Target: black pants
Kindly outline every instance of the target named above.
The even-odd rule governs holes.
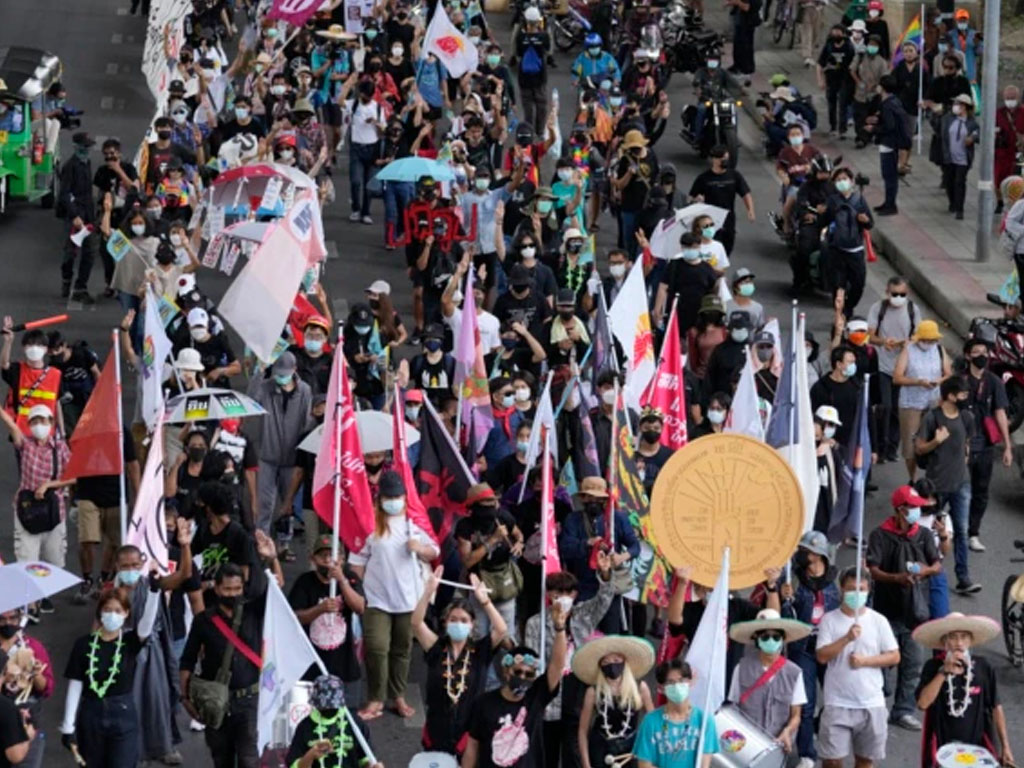
[[[863,101],[853,100],[853,111],[855,130],[855,136],[858,141],[868,142],[871,136],[865,131],[866,119],[872,112],[873,103],[870,101]]]
[[[966,180],[969,167],[951,164],[944,164],[942,177],[944,187],[948,196],[950,212],[963,214],[966,192]]]
[[[69,286],[74,282],[74,291],[86,291],[93,264],[98,251],[100,237],[98,233],[94,232],[87,236],[83,242],[81,247],[77,247],[70,239],[70,227],[68,227],[67,233],[64,238],[64,247],[61,268],[62,281],[65,286]],[[75,259],[79,259],[78,276],[75,280]]]
[[[749,75],[755,72],[754,42],[756,27],[745,21],[737,20],[733,22],[734,35],[733,40],[733,58],[734,66],[739,73]],[[738,17],[745,14],[737,14]]]
[[[259,758],[256,748],[257,732],[258,697],[255,693],[243,698],[234,698],[232,691],[230,709],[219,729],[206,728],[205,739],[211,754],[214,768],[258,768]]]
[[[875,406],[876,428],[876,434],[879,450],[877,451],[880,456],[894,455],[898,454],[900,442],[899,433],[898,408],[899,387],[895,385],[891,375],[880,372],[877,379],[879,388],[879,403]]]
[[[722,244],[726,251],[727,255],[731,255],[734,246],[736,233],[734,226],[727,225],[717,231],[714,239]]]
[[[993,471],[994,451],[991,447],[976,452],[972,451],[969,461],[969,466],[971,489],[971,497],[969,511],[968,536],[979,536],[981,522],[987,507],[989,496],[989,489]]]
[[[889,207],[896,208],[896,201],[899,185],[899,174],[898,153],[894,148],[891,152],[880,152],[880,160],[881,172],[884,184],[885,195],[884,206]]]
[[[863,250],[853,252],[834,247],[829,247],[829,266],[832,271],[833,285],[833,290],[841,287],[845,289],[845,297],[844,314],[848,320],[853,314],[856,306],[863,294],[866,280],[866,267],[865,254]]]
[[[89,768],[118,768],[137,765],[140,757],[139,720],[132,693],[100,699],[87,693],[82,697],[76,719],[76,736],[81,754]],[[253,745],[256,736],[254,724]]]
[[[570,719],[564,718],[556,721],[545,721],[543,725],[544,758],[543,763],[543,768],[559,768],[559,760],[562,768],[581,768],[578,738],[574,738],[578,731],[578,719]]]
[[[842,135],[846,133],[847,119],[847,110],[849,102],[849,90],[846,82],[836,86],[828,84],[826,90],[830,131],[837,131]]]

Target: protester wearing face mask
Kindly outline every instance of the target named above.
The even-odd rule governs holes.
[[[608,636],[588,641],[572,657],[573,675],[588,687],[583,699],[577,736],[582,768],[599,768],[606,765],[607,758],[618,758],[632,753],[640,721],[654,706],[650,691],[643,679],[654,665],[654,651],[650,643],[643,639],[624,636]]]
[[[676,657],[659,664],[656,669],[656,680],[666,703],[646,715],[640,725],[634,744],[633,753],[640,768],[710,768],[713,755],[720,751],[717,729],[713,717],[703,712],[696,703],[692,702],[690,694],[694,676],[689,664]],[[698,744],[702,731],[704,735],[703,744]]]
[[[872,608],[866,607],[872,582],[867,571],[861,573],[859,583],[856,567],[849,567],[840,575],[839,586],[843,593],[841,607],[825,613],[818,627],[816,658],[818,663],[827,665],[823,687],[823,702],[818,735],[818,754],[824,768],[842,768],[845,760],[853,756],[863,768],[884,764],[888,731],[886,698],[884,691],[883,670],[901,662],[900,647],[886,617]]]
[[[500,494],[524,479],[527,466],[527,458],[533,422],[525,418],[519,425],[515,433],[515,451],[506,456],[496,465],[489,465],[487,480],[488,484]],[[518,405],[518,399],[521,390],[517,388],[515,391]],[[529,396],[529,387],[524,390]]]
[[[832,341],[833,347],[844,344],[854,350],[858,381],[863,381],[865,375],[870,375],[873,382],[878,372],[878,360],[876,348],[869,344],[870,334],[868,322],[861,315],[855,315],[846,321],[840,309],[836,308],[834,318],[834,326],[837,332],[833,337]],[[873,411],[877,403],[877,392],[873,387],[868,405]]]
[[[752,347],[754,360],[753,364],[755,369],[754,378],[758,397],[766,402],[771,403],[775,401],[775,395],[778,385],[778,377],[772,370],[776,340],[772,334],[764,330],[755,335]]]
[[[969,10],[962,8],[958,8],[954,15],[955,26],[949,30],[947,40],[951,49],[963,57],[963,65],[964,73],[968,80],[974,82],[978,76],[977,64],[983,48],[981,34],[971,26]]]
[[[197,516],[197,496],[199,488],[205,478],[206,461],[209,450],[209,438],[207,433],[198,428],[190,431],[183,441],[182,449],[175,457],[173,465],[167,473],[165,480],[165,498],[174,498],[180,515],[190,520]]]
[[[570,658],[593,634],[615,597],[611,578],[612,558],[600,549],[597,555],[597,570],[589,569],[590,576],[599,585],[596,594],[588,600],[579,599],[578,579],[571,572],[563,571],[549,574],[544,578],[548,605],[545,615],[544,655],[548,662],[547,674],[561,681],[560,691],[556,684],[545,697],[543,712],[543,737],[539,727],[541,712],[536,713],[537,731],[531,740],[536,747],[543,744],[546,765],[560,758],[563,765],[573,765],[578,759],[578,740],[571,737],[578,729],[578,703],[585,689],[576,677],[568,673]],[[527,621],[525,633],[526,647],[540,648],[541,614],[535,614]]]
[[[876,408],[878,445],[876,451],[882,461],[894,461],[898,459],[899,436],[898,409],[899,387],[894,380],[895,367],[901,352],[908,343],[920,318],[918,308],[908,296],[909,286],[902,276],[896,275],[888,278],[885,295],[870,307],[867,319],[870,341],[877,353],[879,376],[878,380],[879,402]]]
[[[820,488],[813,526],[814,531],[827,532],[831,521],[832,511],[837,499],[837,471],[842,471],[842,452],[835,438],[838,428],[842,426],[837,410],[831,405],[821,405],[814,411],[814,424],[817,464]]]
[[[476,269],[484,268],[484,279],[479,281],[485,293],[489,297],[488,306],[493,306],[493,291],[495,287],[498,270],[498,255],[495,248],[497,227],[496,212],[498,205],[506,201],[523,180],[523,166],[517,166],[512,176],[505,184],[493,185],[493,172],[489,166],[482,165],[477,167],[470,189],[461,196],[463,219],[472,232],[470,224],[475,218],[476,239],[467,242],[473,249],[472,263]]]
[[[174,122],[170,117],[162,116],[154,121],[153,128],[156,140],[147,144],[147,163],[143,172],[144,190],[147,195],[151,195],[162,180],[173,157],[181,161],[183,165],[195,167],[197,160],[196,154],[185,146],[173,141]]]
[[[687,334],[687,366],[698,379],[703,379],[707,370],[707,364],[714,349],[728,337],[728,332],[725,326],[725,306],[720,297],[712,293],[702,297],[696,323]]]
[[[69,238],[87,225],[95,225],[97,209],[94,197],[92,165],[89,156],[91,147],[95,145],[95,140],[84,131],[73,134],[74,154],[60,166],[59,198],[57,202],[57,211],[66,223],[61,270],[62,278],[62,298],[68,298],[72,293],[72,281],[75,300],[87,304],[95,303],[88,291],[88,282],[94,261],[99,254],[100,246],[100,234],[94,231],[84,237],[79,246]],[[77,280],[74,275],[76,258],[79,260]]]
[[[505,458],[515,452],[515,436],[525,417],[515,406],[515,392],[510,378],[497,377],[490,379],[491,407],[494,424],[487,436],[483,451],[488,466],[495,467]]]
[[[869,534],[866,561],[875,584],[873,607],[888,619],[900,649],[900,657],[893,708],[890,713],[890,722],[909,730],[920,730],[921,726],[914,714],[916,710],[915,698],[923,656],[911,633],[916,626],[929,618],[927,609],[930,576],[942,569],[941,559],[936,548],[932,532],[920,526],[921,508],[928,501],[916,493],[912,486],[906,485],[896,489],[892,496],[893,515]]]
[[[701,257],[700,238],[689,232],[684,232],[680,239],[680,252],[668,264],[662,275],[653,309],[652,321],[660,328],[668,317],[674,302],[681,339],[685,337],[690,328],[696,325],[700,304],[704,296],[715,292],[719,275],[711,265]]]
[[[703,418],[697,423],[693,436],[694,439],[711,434],[723,434],[732,400],[730,395],[720,390],[712,394],[708,401],[707,407],[703,414]]]
[[[113,590],[104,593],[99,599],[96,610],[97,630],[76,640],[64,673],[69,682],[60,740],[68,750],[74,745],[88,765],[136,765],[140,759],[140,717],[132,693],[138,657],[153,628],[159,603],[160,590],[151,583],[146,592],[144,611],[135,630],[123,627],[132,610],[130,601]]]
[[[640,429],[640,439],[636,450],[638,454],[644,457],[645,465],[645,474],[644,481],[653,483],[662,467],[674,452],[661,442],[664,425],[664,416],[659,410],[648,407],[641,414],[639,423]]]
[[[956,220],[962,220],[964,216],[964,206],[966,195],[966,177],[973,163],[975,147],[980,137],[980,125],[974,117],[974,101],[970,95],[960,94],[954,98],[949,113],[942,116],[940,125],[942,146],[943,183],[949,202],[949,212],[954,213]]]
[[[51,415],[60,396],[63,376],[59,367],[47,364],[48,341],[44,331],[37,329],[27,330],[21,338],[24,357],[22,361],[11,361],[11,350],[14,338],[12,317],[4,316],[2,328],[3,343],[0,347],[0,376],[10,389],[4,405],[5,412],[14,419],[24,436],[30,436],[29,415],[34,406],[43,405]],[[57,422],[63,432],[63,409],[56,408]]]
[[[297,723],[285,760],[285,764],[297,768],[310,768],[321,765],[332,765],[338,768],[384,768],[382,763],[369,764],[369,758],[362,745],[366,744],[369,749],[373,749],[369,730],[358,714],[349,710],[346,701],[345,684],[340,677],[330,674],[321,674],[313,680],[309,693],[310,712]],[[361,740],[352,732],[358,728]]]
[[[940,384],[952,374],[952,364],[941,343],[942,336],[935,321],[922,320],[898,356],[893,373],[893,383],[899,387],[898,405],[901,441],[910,482],[914,480],[917,467],[917,459],[914,442],[924,415],[940,403]]]
[[[745,364],[750,353],[750,346],[753,340],[753,328],[748,313],[737,310],[729,313],[727,326],[728,338],[714,348],[708,360],[704,382],[706,387],[705,391],[730,393],[733,389],[733,383]]]
[[[15,500],[14,530],[15,534],[14,550],[17,561],[43,560],[63,568],[66,543],[65,515],[66,505],[64,489],[74,484],[74,480],[61,479],[70,458],[70,450],[55,426],[53,412],[48,405],[37,404],[28,409],[26,416],[28,437],[6,410],[0,411],[0,418],[9,431],[18,459],[20,478]],[[54,518],[47,509],[29,512],[47,501],[58,513]],[[45,600],[41,606],[49,612],[53,611],[51,601]],[[24,504],[29,500],[35,503],[28,511]],[[34,531],[30,532],[23,518]]]
[[[312,568],[297,578],[288,594],[288,601],[329,673],[347,683],[361,679],[360,665],[356,652],[353,624],[365,609],[366,603],[361,582],[345,561],[344,553],[340,549],[336,560],[332,559],[332,538],[329,534],[316,537],[310,557]],[[314,678],[320,673],[312,666],[303,679]],[[336,587],[332,596],[332,581]]]
[[[845,29],[840,23],[832,27],[817,59],[817,85],[825,90],[831,138],[845,138],[847,126],[847,107],[852,90],[852,77],[850,73],[850,67],[855,55],[854,46],[846,36]]]
[[[316,314],[307,318],[302,330],[302,347],[294,346],[288,348],[295,358],[297,374],[301,380],[308,384],[313,395],[326,394],[329,386],[330,373],[333,363],[333,350],[328,348],[330,324],[326,317]]]
[[[834,172],[832,176],[836,192],[829,197],[821,223],[829,229],[826,238],[828,249],[828,268],[831,273],[830,284],[834,286],[838,296],[838,289],[842,289],[844,297],[844,311],[848,319],[852,315],[863,294],[866,276],[864,232],[873,227],[873,218],[869,207],[861,194],[854,189],[854,174],[849,168],[841,167]]]
[[[835,408],[840,421],[835,438],[840,445],[846,445],[854,422],[861,397],[861,380],[856,378],[857,371],[856,352],[847,345],[841,345],[834,348],[830,354],[830,358],[832,369],[829,375],[820,378],[810,390],[812,408],[816,409],[823,405],[828,405]]]
[[[620,147],[622,154],[616,165],[611,184],[621,197],[619,220],[618,246],[626,249],[635,260],[637,252],[635,234],[638,228],[639,216],[647,197],[647,192],[655,182],[658,176],[658,159],[649,146],[649,141],[640,130],[630,130],[626,132]]]
[[[121,234],[128,240],[129,246],[128,253],[116,263],[110,284],[111,289],[117,292],[118,301],[124,313],[134,309],[137,315],[132,324],[131,333],[132,345],[138,355],[142,350],[141,305],[140,290],[145,283],[147,270],[156,268],[156,254],[160,241],[155,235],[157,226],[149,220],[141,207],[135,207],[125,218],[120,226]],[[100,229],[108,238],[112,231],[108,223],[109,219],[105,216]]]
[[[367,704],[359,713],[365,719],[373,719],[383,714],[385,700],[392,701],[396,712],[402,718],[411,717],[415,712],[404,699],[408,674],[412,639],[411,617],[418,600],[419,561],[429,562],[438,556],[439,551],[428,533],[406,517],[406,492],[400,476],[391,470],[382,475],[375,511],[375,528],[361,551],[350,555],[349,562],[354,572],[363,582],[367,606],[363,619],[367,684]]]
[[[547,355],[552,367],[569,365],[574,361],[582,361],[590,344],[590,337],[585,324],[577,312],[575,296],[571,288],[560,288],[557,295],[556,306],[556,316],[551,325],[547,342]]]
[[[206,310],[196,307],[188,311],[187,320],[191,339],[189,346],[199,351],[204,367],[205,377],[210,387],[230,388],[230,377],[241,374],[241,364],[235,355],[224,331],[215,332],[211,323],[211,319]],[[257,382],[259,377],[253,377],[250,382]]]
[[[592,409],[590,415],[597,445],[598,461],[598,466],[607,466],[611,448],[612,436],[612,416],[615,409],[617,391],[621,392],[624,384],[620,376],[613,371],[606,370],[599,374],[596,381],[596,395],[598,399],[598,405]],[[625,406],[630,420],[630,433],[635,435],[639,427],[638,420],[638,415],[633,409]]]
[[[766,321],[766,317],[763,304],[752,298],[756,291],[755,274],[745,267],[741,267],[733,274],[731,282],[732,296],[726,305],[726,313],[730,315],[734,312],[740,311],[748,315],[752,329],[758,329],[763,327]]]
[[[889,73],[889,60],[881,54],[881,40],[877,35],[869,34],[866,39],[864,53],[856,58],[851,66],[851,73],[854,83],[853,108],[856,137],[855,147],[859,149],[867,145],[870,139],[867,129],[867,119],[873,110],[877,91],[881,78]]]

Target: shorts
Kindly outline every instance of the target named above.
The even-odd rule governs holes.
[[[322,122],[327,125],[333,127],[340,127],[342,123],[342,113],[341,108],[335,101],[326,101],[321,107],[322,114],[323,118]]]
[[[898,413],[900,435],[903,457],[906,459],[911,459],[916,457],[914,446],[914,439],[920,427],[925,411],[916,409],[906,408],[899,408]]]
[[[851,755],[876,762],[884,761],[887,735],[887,724],[888,712],[885,706],[862,709],[855,709],[825,704],[821,714],[818,737],[818,757],[824,760],[841,760]]]
[[[98,507],[91,501],[79,499],[78,504],[78,537],[80,543],[97,543],[104,542],[115,548],[120,547],[120,507]]]

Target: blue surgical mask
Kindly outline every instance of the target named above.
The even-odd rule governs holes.
[[[106,631],[113,632],[120,630],[124,623],[125,619],[125,615],[117,612],[103,612],[101,615],[101,623]]]
[[[707,68],[710,70],[714,70],[718,68],[720,62],[717,60],[707,60]]]
[[[666,697],[669,701],[677,704],[684,702],[688,699],[690,692],[690,688],[689,683],[685,682],[668,683],[664,687],[664,692]]]
[[[372,41],[377,37],[378,31],[375,29],[367,29],[365,32],[366,39]]]
[[[695,263],[701,260],[701,252],[696,249],[686,249],[681,252],[681,258],[685,261],[692,263]]]
[[[446,624],[446,632],[449,638],[455,642],[463,642],[468,639],[472,626],[466,622],[448,621]]]
[[[323,340],[306,338],[304,341],[304,347],[306,351],[311,353],[316,354],[321,352],[324,344]]]
[[[425,340],[424,345],[425,349],[429,352],[435,352],[440,350],[442,345],[440,340],[434,339],[430,339],[426,341]]]
[[[843,375],[849,378],[853,377],[857,371],[857,366],[855,362],[851,362],[843,368]]]
[[[359,335],[365,335],[369,333],[371,329],[371,326],[365,325],[354,325],[353,327],[355,332]]]
[[[869,45],[865,47],[867,52],[870,56],[877,55],[879,51],[879,47],[874,45]]]
[[[281,387],[284,387],[291,383],[293,378],[293,374],[288,374],[286,375],[275,375],[274,380],[277,385]]]
[[[588,52],[592,57],[596,58],[600,55],[601,51],[601,46],[595,46],[588,48]]]
[[[609,97],[609,103],[611,107],[616,108],[620,107],[622,103],[622,97],[611,96],[613,97]]]
[[[741,327],[739,328],[735,328],[730,331],[731,338],[738,343],[745,343],[749,337],[749,329]]]
[[[918,507],[911,507],[907,509],[906,515],[906,519],[907,523],[911,525],[916,524],[920,520],[921,514],[921,509]]]
[[[245,107],[235,107],[235,114],[237,119],[246,119],[249,115],[249,109]]]
[[[516,441],[516,451],[525,455],[529,449],[529,441]]]
[[[549,200],[539,200],[536,205],[537,212],[543,215],[546,215],[550,213],[553,207],[553,201]]]
[[[868,598],[868,591],[848,591],[843,593],[843,601],[846,606],[854,611],[858,611],[866,606]]]
[[[515,402],[515,398],[514,394],[510,394],[502,397],[502,404],[504,408],[510,408],[514,406]]]
[[[740,285],[738,289],[739,295],[746,297],[752,296],[755,292],[755,284],[752,282],[745,282]]]
[[[415,421],[418,417],[420,412],[420,406],[405,406],[405,412],[406,418],[411,421]]]
[[[801,135],[796,135],[789,137],[790,146],[796,147],[800,147],[804,142],[804,137]]]
[[[717,231],[714,226],[709,226],[711,227],[706,227],[701,230],[702,236],[705,238],[712,239]]]
[[[757,640],[758,648],[766,654],[773,654],[777,653],[781,650],[783,643],[782,639],[762,637]]]
[[[405,508],[405,498],[399,498],[385,499],[381,501],[381,507],[387,515],[396,516],[402,514]]]
[[[958,22],[957,25],[958,30],[963,31],[967,31],[969,24],[966,22]]]
[[[840,179],[835,182],[835,186],[837,190],[841,193],[846,193],[852,189],[852,183],[849,179]]]
[[[474,180],[475,186],[477,190],[482,191],[486,191],[488,188],[490,183],[490,179],[486,177],[479,177]]]
[[[836,431],[836,427],[831,425],[823,427],[823,433],[824,437],[828,439],[832,439],[835,435]]]
[[[139,580],[142,575],[140,571],[132,569],[120,570],[117,573],[117,581],[124,586],[134,586]]]

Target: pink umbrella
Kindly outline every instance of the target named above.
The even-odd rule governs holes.
[[[233,205],[236,199],[258,197],[262,196],[268,182],[275,177],[293,185],[298,189],[316,189],[316,182],[302,171],[294,167],[271,162],[246,165],[231,169],[219,174],[212,184],[213,204],[218,205]]]

